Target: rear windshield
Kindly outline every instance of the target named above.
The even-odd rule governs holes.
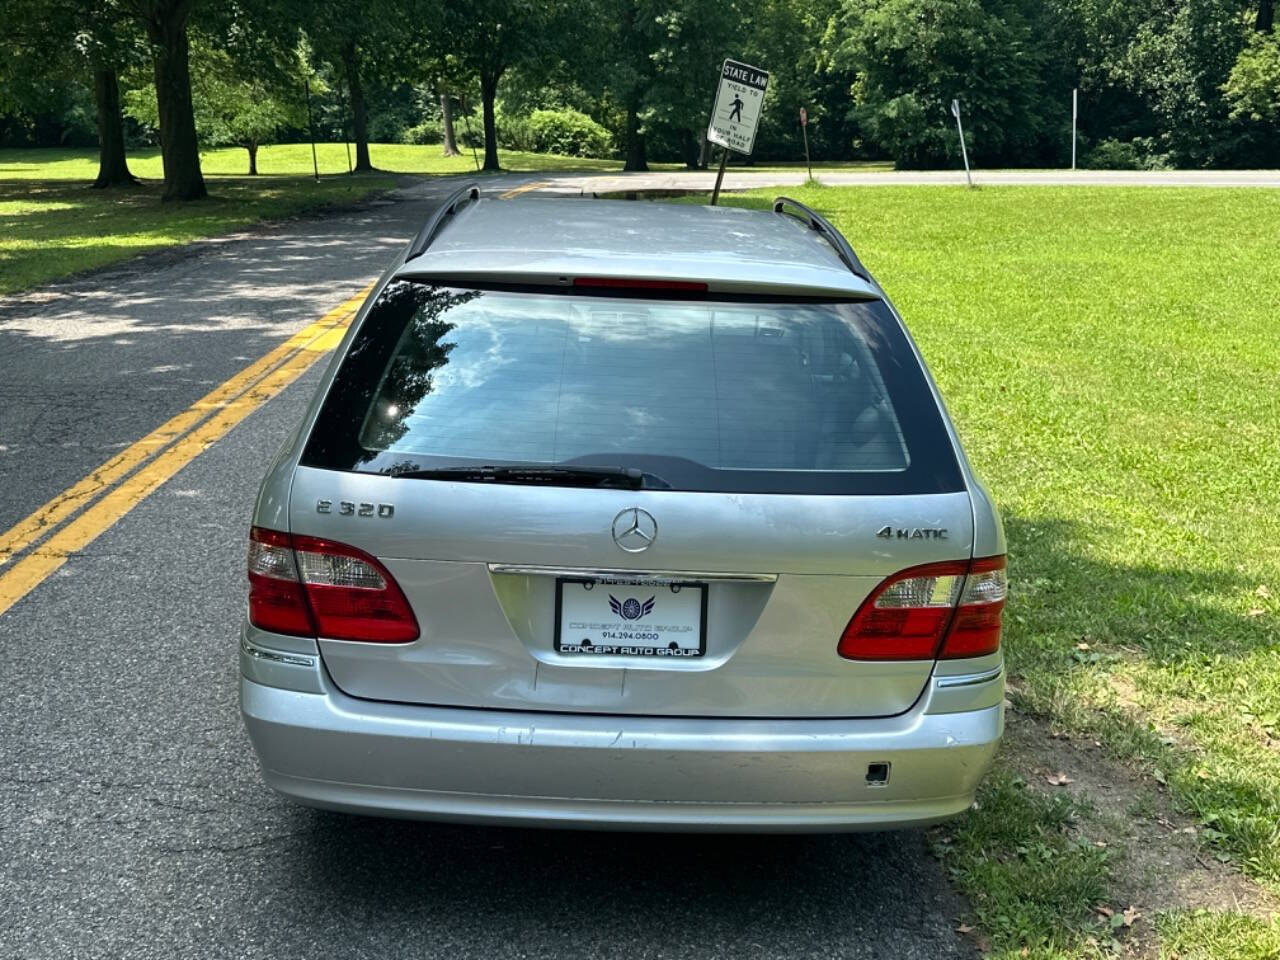
[[[775,493],[929,493],[962,489],[955,457],[924,375],[895,319],[882,301],[831,303],[730,302],[621,297],[559,291],[457,289],[415,281],[390,282],[362,324],[336,376],[304,452],[303,465],[360,472],[389,473],[480,465],[594,465],[636,468],[654,477],[653,485],[682,490]]]

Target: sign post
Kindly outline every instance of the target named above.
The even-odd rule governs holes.
[[[707,133],[707,140],[724,148],[711,201],[712,206],[717,203],[726,166],[729,149],[746,156],[751,153],[769,76],[768,72],[727,58],[723,64],[720,82]]]
[[[813,179],[812,170],[808,145],[807,140],[807,110],[803,105],[800,109],[800,120],[806,158],[806,165],[808,169],[808,177],[811,182]]]
[[[313,158],[313,169],[316,182],[319,182],[318,165],[316,150],[315,132],[309,88],[309,78],[304,81],[304,92],[306,100]]]
[[[1077,128],[1078,106],[1078,88],[1073,88],[1072,103],[1072,137],[1071,160],[1071,168],[1074,172],[1076,168],[1077,146]]]
[[[961,120],[961,114],[960,105],[957,99],[951,100],[951,111],[956,120],[966,175],[966,179],[969,187],[973,186],[967,154],[967,148],[965,142]]]

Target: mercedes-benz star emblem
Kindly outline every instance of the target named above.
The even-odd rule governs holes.
[[[652,515],[645,510],[633,507],[622,510],[615,517],[612,524],[612,536],[619,549],[632,553],[642,552],[652,545],[657,536],[657,524]]]

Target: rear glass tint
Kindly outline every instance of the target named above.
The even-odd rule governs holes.
[[[453,466],[519,464],[597,464],[640,468],[676,489],[781,493],[910,493],[960,489],[958,470],[938,412],[915,357],[884,302],[795,303],[652,299],[522,290],[465,290],[399,280],[388,285],[362,325],[336,377],[305,451],[304,465],[382,473]]]

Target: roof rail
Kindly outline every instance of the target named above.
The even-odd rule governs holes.
[[[473,183],[461,188],[449,196],[424,225],[415,237],[405,258],[406,262],[420,256],[428,247],[443,227],[448,219],[454,215],[463,203],[478,200],[480,196],[479,184]]]
[[[834,249],[837,255],[854,274],[869,282],[874,282],[852,247],[841,233],[823,217],[806,205],[789,197],[779,196],[773,201],[773,212],[795,217],[804,221],[809,228],[821,234]]]

